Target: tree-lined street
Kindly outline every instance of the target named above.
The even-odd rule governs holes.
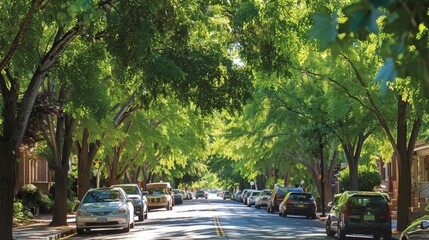
[[[122,233],[121,230],[93,230],[87,234],[71,236],[69,239],[141,239],[251,239],[289,239],[308,240],[337,239],[326,236],[324,221],[319,219],[314,220],[299,216],[279,217],[278,214],[268,214],[265,209],[260,209],[250,208],[241,203],[230,200],[224,200],[211,194],[209,199],[197,199],[185,201],[183,205],[178,205],[174,207],[172,211],[160,210],[154,210],[149,213],[149,218],[143,222],[137,222],[135,228],[128,233]],[[356,240],[363,239],[371,239],[367,236],[350,236],[350,239]]]

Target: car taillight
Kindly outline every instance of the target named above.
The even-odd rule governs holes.
[[[349,210],[348,206],[347,206],[344,211],[344,220],[348,220],[349,216]]]
[[[287,200],[286,203],[288,205],[293,205],[293,201],[291,200]]]

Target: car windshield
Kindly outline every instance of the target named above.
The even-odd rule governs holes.
[[[122,202],[123,200],[121,195],[119,191],[115,190],[103,190],[105,191],[99,190],[95,190],[97,191],[91,191],[87,193],[82,201],[82,203],[88,203],[107,202]]]
[[[139,190],[134,186],[120,186],[127,194],[131,194],[138,195],[140,194]]]
[[[198,191],[197,194],[204,194],[204,192],[202,191]]]
[[[159,188],[154,188],[148,189],[148,193],[151,195],[162,194],[166,194],[167,192],[166,188],[162,187],[157,187]]]
[[[371,208],[377,209],[384,208],[388,205],[384,197],[380,196],[369,196],[355,195],[357,196],[352,196],[349,201],[349,207],[352,208],[358,209]]]

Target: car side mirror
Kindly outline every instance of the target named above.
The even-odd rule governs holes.
[[[422,221],[420,225],[421,229],[428,229],[429,227],[429,221],[427,220],[423,220],[425,221]]]

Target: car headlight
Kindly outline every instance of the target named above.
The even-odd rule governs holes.
[[[116,213],[119,214],[126,214],[127,213],[127,209],[126,206],[122,206],[116,210]]]
[[[91,215],[90,212],[89,213],[86,209],[82,208],[79,208],[77,212],[76,213],[77,216],[89,216]]]

